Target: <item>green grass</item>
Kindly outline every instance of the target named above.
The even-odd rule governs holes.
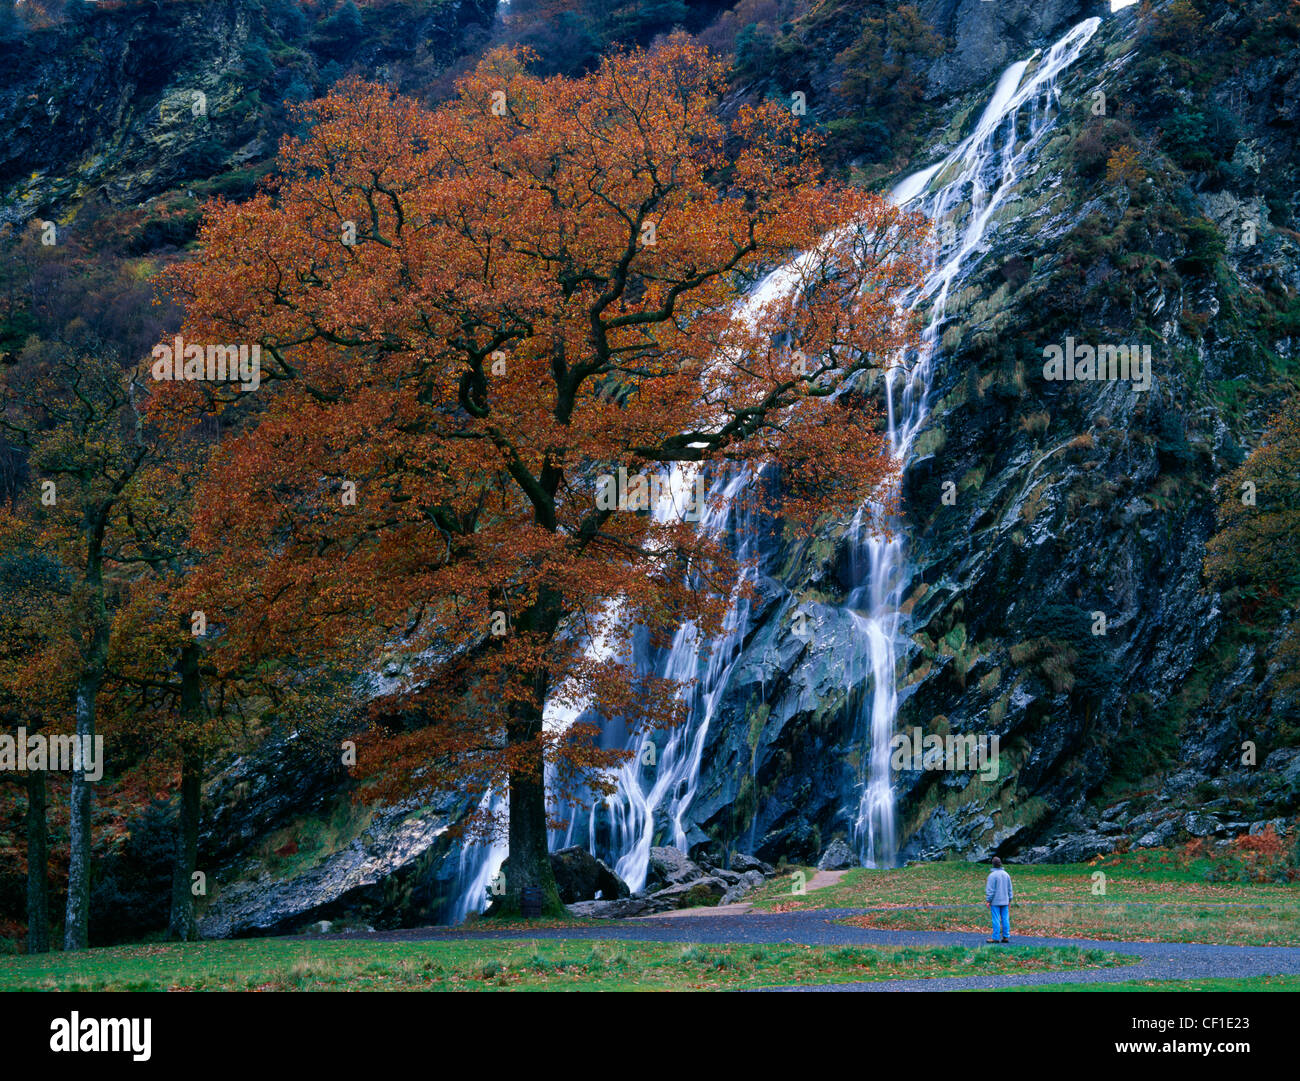
[[[1300,976],[1285,975],[1235,978],[1222,978],[1128,981],[1112,983],[1066,983],[994,988],[999,991],[1032,991],[1036,992],[1079,991],[1095,992],[1100,991],[1142,992],[1165,991],[1216,992],[1235,991],[1300,992]]]
[[[816,947],[792,944],[690,945],[621,941],[555,940],[481,940],[397,942],[259,939],[107,948],[67,954],[0,958],[0,991],[203,990],[722,990],[790,984],[829,983],[973,974],[1006,974],[1106,967],[1135,961],[1102,950],[937,947],[905,948]]]
[[[1042,935],[1124,941],[1155,941],[1260,945],[1300,945],[1300,886],[1205,881],[1203,868],[1144,855],[1137,857],[1113,857],[1086,865],[1010,866],[1017,897],[1011,913],[1013,935]],[[892,870],[855,869],[847,872],[838,884],[795,896],[791,876],[770,880],[753,898],[757,911],[775,911],[835,907],[873,908],[877,911],[850,920],[856,926],[896,930],[956,931],[987,934],[987,912],[982,898],[988,866],[955,861],[923,864]],[[1102,883],[1093,876],[1100,871],[1105,875],[1105,894],[1093,893]],[[919,905],[958,905],[951,909],[908,908]],[[812,880],[813,869],[803,868],[808,881]]]

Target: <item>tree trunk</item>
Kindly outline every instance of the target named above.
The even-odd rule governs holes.
[[[500,905],[493,907],[492,914],[518,916],[521,910],[522,894],[525,887],[541,887],[544,915],[568,915],[561,901],[549,857],[544,775],[539,766],[538,770],[511,770],[509,782],[509,826],[508,833],[509,855],[505,868],[505,892]]]
[[[49,953],[51,946],[48,871],[48,841],[45,770],[31,771],[27,779],[28,804],[26,821],[27,839],[27,954]]]
[[[180,814],[178,819],[168,938],[174,941],[194,941],[198,939],[192,881],[196,863],[201,811],[203,756],[201,751],[186,751],[182,761]]]
[[[78,635],[84,639],[75,702],[76,737],[81,751],[81,769],[73,769],[70,805],[69,874],[64,935],[64,950],[88,949],[92,836],[92,783],[86,776],[87,760],[92,752],[95,733],[97,695],[102,684],[109,643],[109,621],[103,585],[102,554],[107,508],[102,508],[87,523],[87,557],[83,599],[78,616]]]
[[[516,707],[515,715],[506,723],[506,741],[515,747],[531,745],[536,751],[535,760],[517,762],[509,773],[509,793],[508,858],[504,867],[505,891],[500,903],[491,907],[492,915],[517,915],[521,912],[523,890],[529,887],[539,887],[542,892],[542,914],[549,916],[566,916],[567,911],[560,899],[548,851],[545,770],[540,740],[543,730],[543,714],[549,686],[549,673],[543,666],[531,672],[532,693],[530,703]],[[519,616],[520,631],[547,637],[554,635],[561,621],[563,610],[562,596],[547,586],[541,590],[535,603]],[[539,524],[554,531],[554,522],[538,517]],[[552,495],[557,475],[550,477]]]
[[[183,746],[181,772],[181,804],[177,827],[168,938],[174,941],[193,941],[198,939],[191,877],[196,868],[198,838],[201,816],[202,786],[204,757],[202,747],[203,700],[201,676],[199,670],[200,648],[192,638],[180,650],[179,667],[181,682],[181,709]]]
[[[73,771],[71,781],[69,846],[70,850],[67,901],[65,919],[64,950],[88,949],[90,881],[92,785],[86,776],[84,756],[81,769]],[[97,667],[88,665],[79,679],[76,700],[76,737],[83,751],[93,745],[96,701],[101,676]]]

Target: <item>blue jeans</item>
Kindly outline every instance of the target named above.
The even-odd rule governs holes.
[[[1009,938],[1009,906],[1003,905],[1001,906],[990,906],[992,920],[993,938],[998,939]]]

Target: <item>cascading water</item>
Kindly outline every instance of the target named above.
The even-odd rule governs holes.
[[[1077,59],[1101,23],[1094,17],[1076,26],[1050,49],[1026,78],[1038,55],[1007,68],[973,131],[943,160],[902,180],[893,190],[894,201],[937,222],[942,246],[935,264],[910,302],[913,309],[927,312],[918,352],[910,365],[896,365],[885,372],[885,399],[889,443],[902,472],[910,462],[914,442],[926,419],[931,376],[952,290],[979,263],[996,209],[1017,185],[1030,158],[1055,120],[1058,75]],[[890,752],[899,703],[897,652],[902,643],[902,589],[907,579],[903,536],[897,528],[887,534],[882,528],[880,506],[861,507],[852,525],[854,544],[853,569],[858,585],[845,600],[860,639],[859,668],[863,655],[871,689],[863,704],[861,726],[870,752],[853,831],[859,858],[868,866],[892,866],[898,856]]]
[[[750,622],[750,603],[738,585],[720,634],[700,671],[702,642],[691,624],[680,627],[658,667],[660,674],[686,687],[688,720],[669,731],[659,747],[655,732],[645,731],[636,736],[635,753],[619,773],[617,791],[590,809],[587,825],[588,844],[594,851],[596,838],[603,835],[597,817],[603,813],[608,820],[606,851],[614,857],[616,873],[635,890],[644,886],[658,819],[662,811],[672,831],[671,844],[684,851],[687,847],[684,817],[694,798],[704,746],[710,724],[747,635]],[[750,518],[753,510],[740,510],[735,496],[752,476],[740,467],[714,481],[700,527],[710,531],[726,530],[735,538],[734,553],[744,563],[754,555],[758,530]],[[682,482],[684,467],[675,467],[670,474],[669,491]],[[650,658],[633,657],[633,665],[645,665]]]
[[[909,464],[915,439],[926,421],[930,378],[952,290],[979,263],[995,212],[1023,176],[1024,167],[1056,119],[1057,77],[1078,58],[1101,24],[1092,17],[1074,27],[1044,55],[1015,63],[1005,71],[973,131],[941,161],[904,179],[891,191],[894,201],[939,223],[941,246],[937,260],[909,302],[913,309],[925,312],[926,323],[915,357],[903,358],[885,373],[885,403],[890,449],[902,469]],[[718,640],[714,642],[701,671],[701,645],[693,627],[682,627],[663,658],[632,657],[630,664],[655,664],[661,675],[693,683],[688,689],[688,719],[657,742],[654,733],[643,733],[621,743],[636,753],[619,773],[618,791],[550,835],[553,848],[583,840],[594,853],[614,860],[618,874],[635,890],[644,886],[651,846],[660,823],[670,827],[672,846],[687,849],[687,812],[695,797],[707,732],[750,629],[750,604],[738,591]],[[869,750],[852,833],[859,857],[868,866],[891,866],[897,859],[897,836],[889,748],[898,711],[897,658],[902,642],[902,588],[907,579],[904,541],[898,528],[884,536],[878,505],[860,507],[851,525],[852,571],[858,583],[843,605],[858,631],[860,647],[847,668],[851,685],[870,687],[861,707],[860,728]],[[757,550],[758,524],[733,498],[753,474],[735,471],[714,477],[703,528],[727,530],[739,559],[748,560]],[[469,847],[462,853],[459,898],[452,915],[457,919],[484,906],[486,886],[506,855],[503,843]],[[761,305],[792,280],[789,267],[769,274],[745,305]],[[691,482],[694,465],[673,468],[666,489],[672,494]],[[551,723],[572,722],[576,714]]]

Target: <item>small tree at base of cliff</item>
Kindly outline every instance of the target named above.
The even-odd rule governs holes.
[[[721,120],[722,68],[680,36],[652,51],[616,56],[581,81],[531,77],[524,54],[494,53],[461,83],[457,100],[432,112],[376,86],[351,81],[306,110],[310,133],[283,145],[278,185],[250,202],[209,212],[198,258],[172,269],[169,281],[187,307],[185,341],[259,344],[263,386],[235,405],[234,431],[215,455],[197,501],[196,535],[209,553],[198,578],[229,648],[303,674],[343,662],[370,669],[380,654],[400,671],[376,705],[393,722],[361,747],[358,768],[378,796],[462,792],[474,826],[485,825],[486,792],[508,793],[509,861],[500,911],[517,911],[524,887],[539,886],[558,910],[545,829],[558,803],[611,790],[610,772],[627,754],[599,747],[599,717],[634,728],[680,721],[682,685],[621,664],[637,627],[661,645],[686,621],[706,640],[719,628],[737,573],[723,540],[680,513],[645,514],[598,498],[614,477],[648,477],[670,469],[778,469],[790,529],[857,507],[893,472],[873,413],[839,390],[865,368],[890,362],[913,338],[899,300],[919,278],[925,224],[873,195],[824,183],[799,120],[772,104]],[[158,396],[158,409],[182,425],[205,392],[179,381]],[[737,310],[756,279],[782,263],[784,277]]]
[[[1300,565],[1295,558],[1297,533],[1300,529],[1300,394],[1287,400],[1264,432],[1261,442],[1241,466],[1224,478],[1219,489],[1219,530],[1206,544],[1205,574],[1246,623],[1263,616],[1271,624],[1278,613],[1293,608],[1300,598]],[[1279,646],[1277,660],[1283,663],[1278,686],[1292,688],[1300,685],[1300,634],[1294,619]]]

